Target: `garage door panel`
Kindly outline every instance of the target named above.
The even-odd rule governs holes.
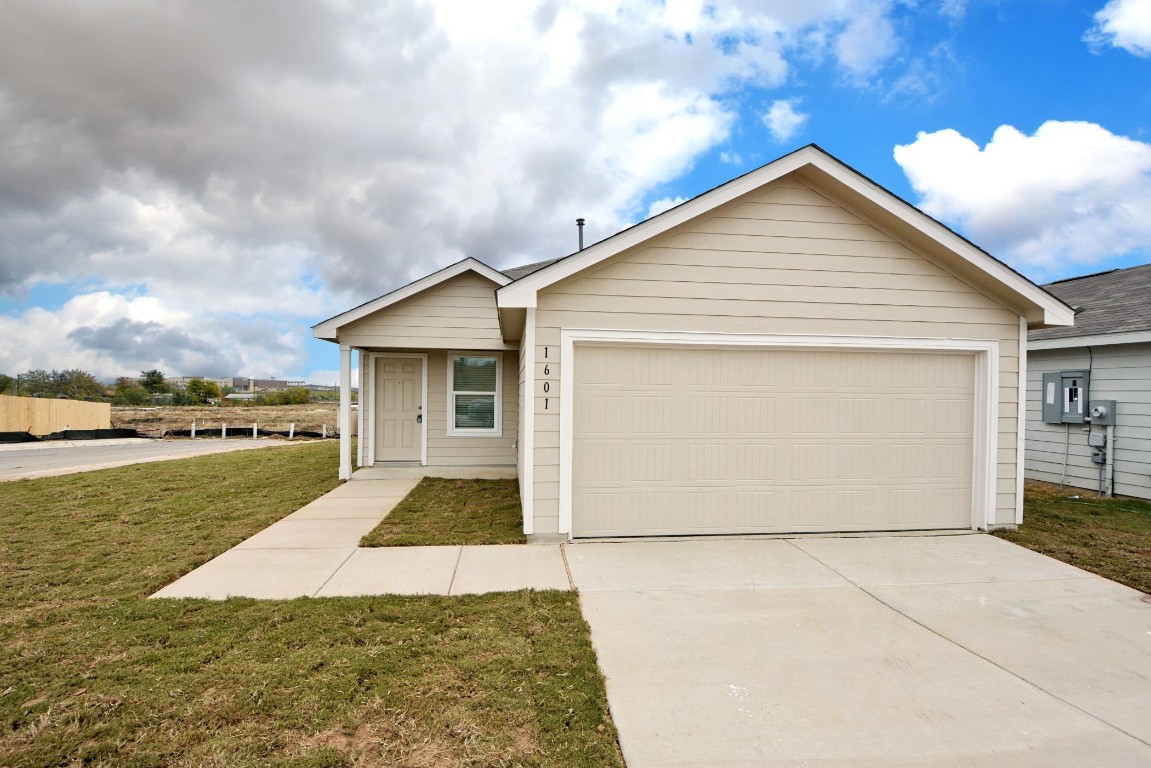
[[[595,536],[970,527],[971,516],[972,436],[974,417],[974,356],[969,354],[603,347],[577,346],[572,488],[573,534]]]

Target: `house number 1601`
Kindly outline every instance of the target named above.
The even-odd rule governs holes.
[[[545,380],[542,385],[542,390],[545,395],[550,393],[550,382]],[[550,375],[550,363],[545,363],[543,370],[543,374],[546,376]],[[544,397],[544,410],[550,410],[550,397]],[[543,349],[545,361],[549,355],[549,349],[546,345]]]

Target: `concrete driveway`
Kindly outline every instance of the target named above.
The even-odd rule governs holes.
[[[1143,594],[987,535],[578,544],[567,548],[568,562],[589,623],[628,766],[965,766],[1151,766],[1151,603]]]

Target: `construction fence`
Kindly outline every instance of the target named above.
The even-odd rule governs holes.
[[[36,436],[42,436],[69,430],[106,430],[111,428],[111,406],[107,403],[97,403],[59,399],[19,397],[0,395],[0,432],[26,432]]]

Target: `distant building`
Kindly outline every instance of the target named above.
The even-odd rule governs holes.
[[[174,388],[181,389],[185,388],[188,382],[195,378],[214,383],[222,389],[226,389],[236,392],[254,393],[283,391],[289,388],[307,386],[305,382],[300,380],[260,379],[245,377],[224,377],[220,378],[197,376],[172,376],[165,379]]]
[[[222,389],[226,387],[232,387],[233,378],[229,377],[218,378],[199,376],[169,376],[164,379],[169,385],[177,389],[184,389],[189,381],[193,379],[200,379],[206,382],[214,383]]]
[[[228,385],[234,392],[247,392],[251,393],[281,391],[292,388],[305,386],[305,382],[297,380],[259,379],[240,377],[233,377]]]

